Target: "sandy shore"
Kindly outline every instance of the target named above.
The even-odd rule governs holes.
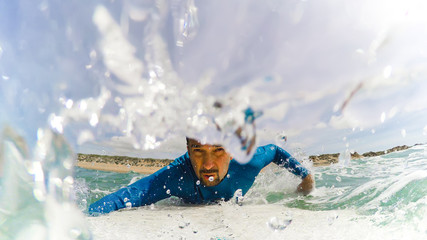
[[[122,173],[131,171],[143,174],[150,174],[169,164],[174,160],[168,159],[135,158],[124,156],[111,156],[87,154],[78,154],[77,166],[82,168],[95,170],[120,172]],[[313,166],[324,166],[336,163],[338,163],[339,156],[338,152],[333,154],[326,154],[309,156],[310,160],[313,161]],[[411,147],[404,145],[403,146],[399,146],[383,151],[373,152],[369,152],[362,154],[355,152],[351,154],[351,159],[359,159],[365,157],[371,157],[378,156],[393,152],[404,150]]]
[[[161,168],[162,167],[154,167],[136,166],[124,165],[118,164],[104,163],[84,162],[78,161],[77,166],[82,168],[95,170],[106,171],[110,171],[124,173],[132,171],[135,172],[143,174],[150,174],[155,172]]]
[[[84,154],[78,154],[77,165],[78,167],[95,170],[120,172],[122,173],[131,171],[144,174],[150,174],[167,165],[173,160],[167,159],[136,158],[124,156],[108,156],[104,155]]]

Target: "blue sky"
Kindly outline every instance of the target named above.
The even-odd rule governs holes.
[[[378,1],[339,2],[327,0],[319,1],[270,1],[259,2],[202,1],[185,8],[179,5],[159,6],[120,2],[94,1],[89,4],[76,2],[58,4],[54,1],[31,3],[26,1],[2,2],[0,10],[0,122],[17,128],[32,145],[37,141],[37,129],[47,127],[64,134],[77,151],[141,156],[172,157],[185,151],[184,137],[195,122],[200,126],[206,114],[213,117],[208,105],[219,99],[231,108],[230,114],[236,117],[244,107],[249,106],[264,113],[256,122],[259,144],[274,142],[278,134],[285,134],[289,141],[283,146],[291,151],[300,148],[309,154],[340,152],[347,150],[362,152],[385,149],[397,145],[426,142],[427,136],[427,79],[427,51],[425,47],[427,17],[423,16],[427,5],[421,1]]]

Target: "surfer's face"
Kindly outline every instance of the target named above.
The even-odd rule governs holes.
[[[197,176],[201,182],[206,186],[214,186],[219,184],[223,180],[227,173],[230,161],[232,158],[229,153],[227,153],[223,147],[219,145],[202,144],[197,141],[193,139],[188,139],[187,148],[193,168]]]

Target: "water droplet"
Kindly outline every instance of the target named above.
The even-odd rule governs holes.
[[[82,230],[80,229],[74,228],[69,231],[72,238],[74,239],[78,239],[80,235],[81,237],[82,233]]]
[[[84,100],[82,100],[79,105],[79,107],[82,112],[86,111],[87,107],[87,102]]]
[[[50,124],[52,129],[54,129],[60,133],[64,132],[63,131],[63,124],[64,120],[63,117],[59,116],[57,116],[54,114],[50,116]]]
[[[406,129],[402,129],[401,132],[402,137],[405,138],[406,136]]]
[[[124,202],[128,202],[129,200],[126,196],[124,199]]]
[[[125,206],[126,204],[126,208],[129,208],[127,209],[132,208],[132,203],[130,202],[126,202]]]
[[[169,195],[170,195],[170,189],[167,189],[166,193]]]
[[[391,76],[392,72],[392,66],[388,65],[390,66],[385,67],[383,73],[384,78],[387,79]]]
[[[385,123],[384,122],[386,118],[386,113],[384,112],[382,112],[381,116],[380,120],[381,118],[381,123]]]
[[[91,59],[96,59],[97,55],[97,52],[94,50],[92,50],[89,55]]]
[[[230,174],[227,174],[226,177],[229,178],[230,178]]]
[[[167,169],[170,169],[170,166],[168,164]]]
[[[196,185],[200,185],[200,180],[197,180],[196,183]]]
[[[239,205],[240,206],[241,206],[244,199],[242,191],[242,189],[239,189],[235,191],[233,198],[235,199],[235,203]]]
[[[98,123],[99,122],[98,115],[95,113],[94,112],[91,116],[90,120],[89,122],[92,127],[95,127]]]
[[[340,176],[337,176],[336,179],[338,182],[342,182],[340,181],[342,180]]]
[[[74,103],[72,99],[68,99],[65,103],[65,107],[68,109],[70,109],[73,105]]]
[[[214,180],[214,177],[212,176],[210,176],[208,180],[211,182],[215,181]]]
[[[275,231],[279,231],[284,230],[287,226],[291,224],[292,220],[293,219],[287,218],[281,219],[277,217],[272,217],[267,224],[271,229]]]
[[[164,185],[163,188],[166,189],[166,185]]]
[[[331,225],[334,223],[337,218],[338,220],[338,215],[335,213],[331,213],[327,218],[328,224]]]
[[[178,226],[180,226],[178,227],[182,229],[190,225],[190,223],[186,221],[181,221],[183,222],[180,222]]]
[[[177,36],[176,45],[180,47],[183,47],[185,42],[186,42],[193,39],[196,35],[198,30],[199,25],[197,13],[197,8],[194,4],[194,1],[189,1],[185,9],[179,19],[179,24],[178,29],[179,35]]]

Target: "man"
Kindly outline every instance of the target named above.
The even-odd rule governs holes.
[[[247,192],[254,182],[256,177],[263,168],[272,162],[287,169],[294,174],[302,178],[302,182],[297,186],[297,191],[306,195],[311,192],[314,186],[314,181],[312,175],[300,163],[284,150],[274,145],[269,145],[257,148],[252,158],[247,164],[241,165],[220,145],[216,145],[202,144],[194,139],[187,139],[187,153],[177,159],[169,165],[159,170],[153,174],[142,179],[105,197],[89,206],[89,213],[95,215],[102,213],[108,213],[122,208],[148,205],[171,196],[175,196],[182,199],[186,202],[195,204],[206,203],[222,199],[227,201],[231,199],[236,191],[241,191],[244,196]]]

